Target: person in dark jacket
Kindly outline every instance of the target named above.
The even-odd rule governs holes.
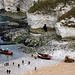
[[[22,64],[24,64],[24,60],[22,60]]]
[[[8,75],[8,70],[6,71],[7,73]]]
[[[9,70],[9,75],[11,71],[12,70]]]
[[[35,69],[36,71],[36,66]]]
[[[20,68],[20,64],[18,64],[18,68]]]
[[[28,61],[28,66],[30,63],[30,61]]]

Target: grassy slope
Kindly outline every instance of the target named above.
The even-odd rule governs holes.
[[[31,13],[33,13],[37,11],[45,11],[43,12],[48,13],[52,10],[51,9],[55,8],[58,4],[59,3],[63,3],[61,2],[65,3],[63,4],[68,3],[66,2],[70,0],[43,0],[45,1],[41,1],[35,4],[33,4],[35,5],[31,7],[28,12]]]
[[[69,18],[73,16],[75,19],[75,7],[72,8],[72,9],[63,15],[57,20],[59,21],[63,20],[61,19]]]

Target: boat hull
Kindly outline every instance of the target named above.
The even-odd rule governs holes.
[[[9,55],[13,55],[13,52],[4,50],[0,50],[0,53],[3,54]]]
[[[38,53],[38,58],[45,59],[51,60],[50,59],[53,57],[47,54],[44,54]]]
[[[9,53],[4,52],[0,52],[1,54],[12,55],[13,55],[13,52]]]
[[[46,57],[42,57],[38,56],[38,58],[50,60],[52,58],[50,57],[51,58]]]

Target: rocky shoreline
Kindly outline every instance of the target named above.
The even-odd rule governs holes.
[[[10,17],[9,16],[11,15],[9,13],[8,16],[6,16],[5,14],[7,13],[3,14],[4,16],[8,17],[10,18],[8,20],[9,22],[4,24],[0,26],[2,29],[1,28],[2,32],[0,34],[1,35],[3,36],[2,39],[8,42],[16,41],[15,42],[15,43],[19,43],[22,51],[26,53],[35,53],[36,51],[39,52],[46,50],[51,50],[56,49],[57,46],[59,50],[59,47],[60,45],[61,49],[65,49],[66,50],[70,48],[75,49],[74,44],[75,40],[71,41],[70,40],[64,41],[63,41],[59,38],[58,38],[55,30],[48,30],[47,32],[41,31],[40,31],[37,29],[35,30],[39,31],[39,33],[37,33],[33,31],[35,33],[32,33],[32,31],[30,31],[25,18],[27,17],[24,18],[24,14],[21,18],[21,16],[17,17],[17,19]],[[61,45],[64,43],[62,42],[67,42],[67,45],[63,44],[65,45]],[[51,44],[56,42],[58,42],[58,44],[53,44],[55,45]]]

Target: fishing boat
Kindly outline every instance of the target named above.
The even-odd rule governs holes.
[[[6,50],[4,50],[0,49],[0,53],[3,54],[9,55],[13,55],[13,52]]]
[[[38,53],[38,58],[47,59],[51,59],[53,57],[48,54],[46,54]]]

